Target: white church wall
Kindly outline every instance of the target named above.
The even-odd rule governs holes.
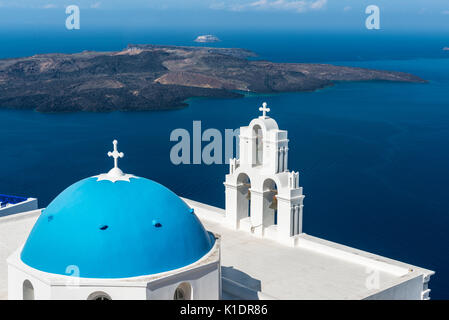
[[[39,300],[43,299],[66,300],[87,300],[94,294],[103,294],[114,300],[158,300],[162,299],[173,300],[175,291],[178,286],[183,283],[188,283],[192,288],[192,294],[191,299],[220,299],[221,281],[220,262],[216,261],[208,264],[186,270],[182,272],[176,273],[154,280],[147,280],[151,277],[137,277],[129,280],[125,279],[97,279],[77,278],[64,276],[54,275],[35,270],[25,265],[21,266],[26,270],[31,270],[31,272],[26,272],[10,264],[8,267],[8,299],[13,300],[23,300],[23,284],[26,279],[32,283],[34,291],[34,299]],[[40,280],[44,277],[48,277],[46,281]]]
[[[28,279],[33,287],[34,299],[75,300],[86,300],[101,294],[109,299],[120,300],[173,299],[176,288],[183,283],[188,283],[193,289],[191,299],[220,299],[221,292],[220,237],[215,234],[216,240],[214,246],[204,257],[192,264],[178,269],[156,274],[137,277],[116,279],[105,279],[83,278],[48,273],[32,268],[21,261],[20,257],[21,247],[8,257],[8,299],[17,300],[23,299],[23,282]]]
[[[145,284],[140,286],[127,285],[116,285],[121,280],[91,279],[79,278],[52,274],[34,269],[28,266],[21,261],[20,257],[21,247],[8,258],[8,299],[13,300],[23,300],[23,282],[28,279],[33,286],[34,296],[34,300],[46,300],[50,299],[59,300],[86,300],[93,292],[104,292],[109,295],[112,299],[146,299],[146,291]]]
[[[406,281],[403,281],[399,283],[397,281],[388,288],[379,292],[370,295],[364,298],[366,300],[423,300],[423,275],[418,275]]]
[[[118,281],[110,280],[110,283],[101,286],[77,285],[73,286],[69,285],[55,285],[51,286],[51,299],[58,300],[87,300],[96,296],[104,294],[113,300],[146,300],[146,289],[144,285],[138,286],[113,285]]]
[[[185,282],[191,287],[191,300],[216,300],[220,299],[221,281],[220,263],[216,262],[199,268],[189,270],[160,279],[154,280],[147,284],[147,300],[173,300],[176,289]]]
[[[8,265],[8,300],[23,300],[23,285],[26,280],[30,281],[32,285],[33,289],[34,300],[44,300],[51,299],[51,288],[49,284],[41,280],[33,275],[34,274],[27,273],[15,267],[16,266]]]

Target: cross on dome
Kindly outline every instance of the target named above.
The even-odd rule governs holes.
[[[117,146],[119,141],[115,140],[113,142],[114,149],[113,152],[108,152],[107,156],[115,158],[114,159],[114,169],[118,169],[118,158],[122,158],[124,157],[124,153],[122,152],[118,152]]]
[[[108,157],[110,157],[114,158],[114,167],[108,172],[108,176],[110,176],[112,180],[113,179],[118,179],[123,176],[124,176],[124,174],[121,169],[118,168],[118,158],[122,158],[124,157],[124,153],[122,152],[118,152],[117,146],[119,141],[115,140],[113,142],[114,149],[112,152],[108,152]]]
[[[258,110],[263,112],[262,118],[265,118],[263,119],[267,118],[266,113],[271,111],[270,108],[267,108],[267,103],[265,102],[263,102],[262,107],[258,108],[260,109]]]
[[[119,141],[115,140],[113,142],[113,147],[114,147],[113,151],[111,151],[107,153],[108,157],[112,157],[114,160],[114,167],[106,174],[102,174],[98,176],[97,175],[98,181],[104,180],[108,180],[113,182],[120,181],[129,181],[130,178],[135,178],[135,176],[128,174],[124,174],[122,170],[118,167],[118,159],[124,157],[124,153],[123,152],[119,152],[117,148],[118,142]]]

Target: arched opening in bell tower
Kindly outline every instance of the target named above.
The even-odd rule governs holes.
[[[241,219],[246,218],[251,216],[251,182],[249,176],[244,173],[240,173],[237,179],[237,185],[238,190],[237,195],[237,216]]]
[[[276,182],[272,179],[268,179],[264,181],[263,188],[263,224],[264,228],[268,227],[272,225],[277,225],[278,215],[278,190]]]
[[[263,132],[262,128],[258,125],[255,125],[252,130],[252,134],[254,138],[254,144],[255,142],[254,151],[254,157],[253,164],[257,166],[263,164]]]

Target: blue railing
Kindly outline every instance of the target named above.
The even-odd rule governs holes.
[[[2,208],[6,207],[7,204],[17,204],[25,201],[28,200],[27,198],[15,196],[4,195],[0,194],[0,208]]]

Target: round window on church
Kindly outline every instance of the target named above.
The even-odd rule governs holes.
[[[190,284],[185,282],[183,283],[181,283],[176,289],[174,295],[174,300],[191,300],[192,298],[192,289]]]
[[[87,300],[112,300],[110,296],[107,294],[103,292],[95,292],[91,294],[90,294]]]

